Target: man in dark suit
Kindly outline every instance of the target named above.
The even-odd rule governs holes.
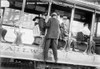
[[[36,17],[32,20],[37,22],[35,24],[35,25],[39,25],[40,33],[41,35],[45,35],[45,18],[46,14],[40,14],[40,16],[38,17]]]
[[[42,35],[46,34],[45,33],[45,14],[41,14],[40,17],[39,22],[38,22],[41,34]]]
[[[47,31],[45,43],[44,50],[44,60],[47,60],[48,58],[48,51],[50,46],[52,48],[55,61],[56,63],[58,59],[57,56],[57,48],[59,35],[60,32],[59,25],[60,24],[58,19],[57,18],[57,14],[55,13],[54,12],[51,16],[51,17],[46,24]]]

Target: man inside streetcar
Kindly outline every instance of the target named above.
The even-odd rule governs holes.
[[[68,17],[64,15],[63,17],[63,21],[60,26],[61,33],[60,36],[60,40],[63,40],[65,43],[63,47],[65,50],[67,48],[68,42],[69,29],[69,21]],[[77,40],[73,37],[73,33],[71,31],[71,36],[72,34],[71,39],[71,45],[73,49],[71,50],[75,51],[76,41]]]
[[[68,30],[69,26],[69,23],[67,17],[68,16],[63,16],[63,21],[60,26],[61,33],[61,37],[59,37],[63,40],[65,40],[65,36],[66,38],[68,36],[68,32],[69,28]]]
[[[90,31],[88,27],[88,24],[84,23],[84,28],[81,30],[84,35],[89,36],[90,36]]]
[[[67,44],[68,37],[69,25],[69,21],[67,17],[68,16],[63,16],[62,22],[60,26],[60,32],[61,30],[59,39],[63,41],[65,42],[63,43],[65,43],[63,47],[65,47]]]
[[[59,24],[59,20],[57,18],[57,13],[52,13],[51,17],[46,24],[47,31],[45,43],[44,50],[44,61],[48,60],[48,51],[50,47],[52,48],[55,61],[56,63],[58,59],[57,56],[57,51],[58,41],[60,30]]]
[[[40,14],[40,16],[38,17],[36,17],[32,20],[36,21],[35,25],[39,25],[40,33],[42,35],[46,34],[45,33],[45,23],[46,25],[45,20],[45,15],[47,14]]]
[[[89,43],[90,37],[90,30],[88,24],[84,24],[84,27],[82,31],[84,35],[84,40],[88,42]],[[91,50],[92,48],[91,52],[94,53],[95,47],[95,43],[93,39],[91,43],[92,43],[92,47]],[[89,45],[90,45],[91,44],[89,44]]]
[[[83,26],[83,28],[78,32],[76,38],[77,40],[77,44],[80,45],[80,44],[82,45],[86,44],[84,45],[88,46],[87,40],[88,40],[90,35],[90,31],[88,27],[88,24],[84,23]],[[85,49],[85,51],[86,51],[86,50]]]
[[[84,51],[87,52],[88,52],[89,49],[88,49],[90,45],[89,46],[90,35],[90,31],[87,23],[84,23],[84,25],[83,29],[79,32],[77,34],[79,35],[79,33],[83,33],[79,36],[78,36],[76,37],[80,40],[82,40],[82,42],[85,42],[87,45],[88,46],[86,50]],[[95,46],[95,42],[93,40],[92,43],[93,50],[90,51],[93,53],[94,53]],[[87,42],[88,43],[86,43],[86,42]]]

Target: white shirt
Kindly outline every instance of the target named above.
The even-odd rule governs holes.
[[[82,33],[89,36],[90,35],[90,31],[86,25],[81,31],[82,31]]]

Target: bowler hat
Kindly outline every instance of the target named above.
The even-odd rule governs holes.
[[[57,12],[56,14],[55,12],[50,15],[52,16],[57,16]]]
[[[32,20],[35,21],[36,19],[40,19],[40,17],[36,17]]]

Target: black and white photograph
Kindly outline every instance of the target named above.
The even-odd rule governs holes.
[[[0,69],[100,69],[100,0],[0,0]]]

